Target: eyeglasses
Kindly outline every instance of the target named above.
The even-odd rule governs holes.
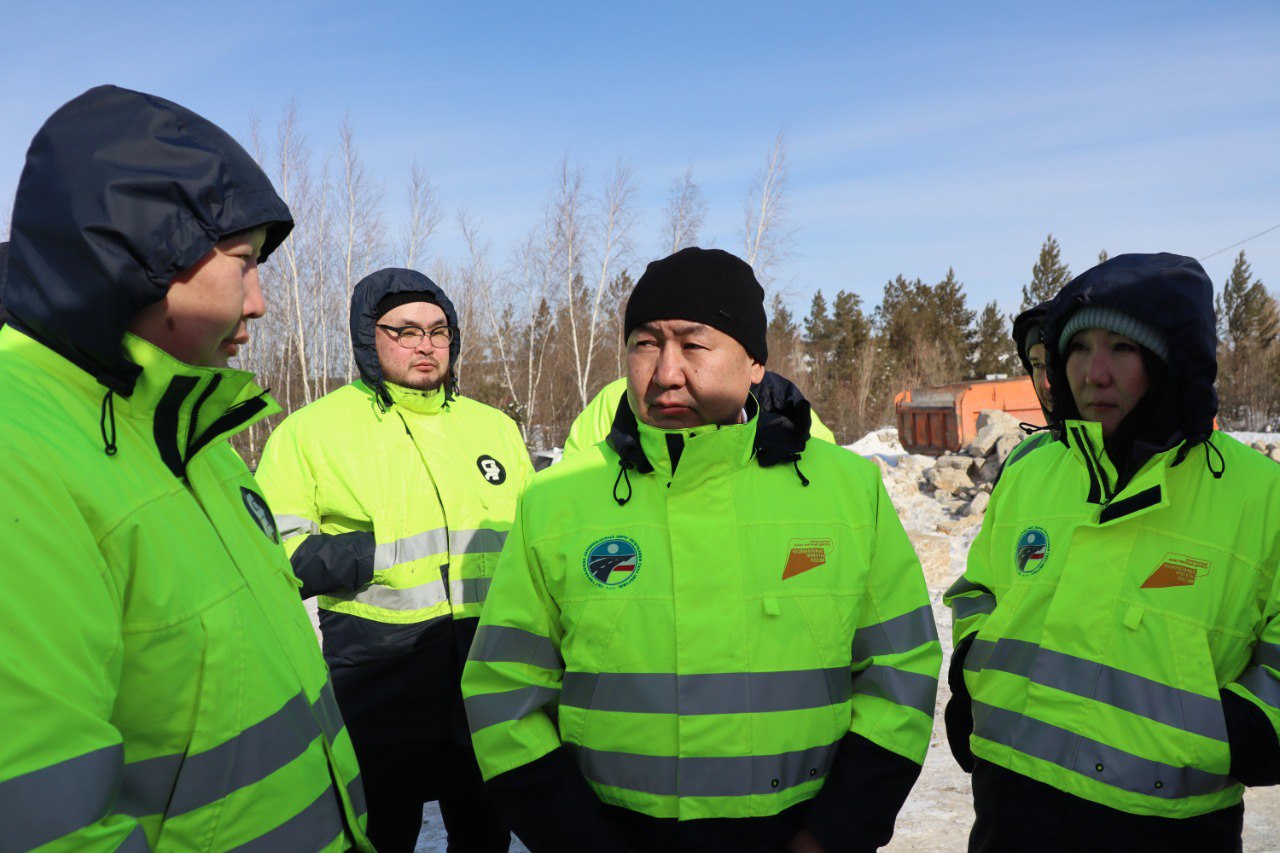
[[[374,324],[379,328],[389,333],[398,343],[402,347],[408,349],[416,349],[422,344],[424,337],[429,336],[432,346],[440,348],[448,347],[452,342],[454,334],[453,326],[438,326],[428,330],[412,325],[397,327],[380,324]]]

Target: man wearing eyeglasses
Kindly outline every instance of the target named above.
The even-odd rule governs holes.
[[[365,784],[369,813],[369,837],[379,851],[412,851],[421,828],[423,803],[438,799],[452,851],[507,851],[510,835],[485,798],[462,709],[459,682],[488,586],[515,512],[516,500],[533,468],[516,424],[502,413],[458,394],[459,320],[451,300],[430,278],[409,269],[383,269],[358,282],[352,297],[350,331],[360,378],[285,418],[267,442],[258,474],[305,597],[317,596],[324,653],[331,669],[338,703],[352,736]]]

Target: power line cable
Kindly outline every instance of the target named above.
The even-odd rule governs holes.
[[[1201,257],[1199,260],[1203,261],[1242,245],[1248,242],[1273,231],[1280,229],[1280,223],[1263,231],[1251,236],[1231,245]]]

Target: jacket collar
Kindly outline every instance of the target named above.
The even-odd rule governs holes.
[[[111,418],[121,417],[152,422],[151,432],[162,459],[176,477],[185,477],[187,465],[200,450],[282,410],[266,391],[256,384],[252,373],[235,369],[195,367],[179,361],[157,347],[127,332],[123,341],[124,354],[142,369],[131,396],[104,401],[104,422],[107,408],[111,406]]]
[[[446,392],[442,389],[437,389],[433,391],[421,391],[385,382],[384,387],[393,405],[416,414],[432,415],[439,414],[447,407]]]
[[[1170,448],[1152,455],[1133,475],[1127,482],[1117,487],[1117,468],[1106,453],[1100,423],[1090,421],[1068,420],[1063,423],[1066,444],[1071,454],[1085,468],[1089,483],[1086,501],[1100,506],[1098,521],[1103,524],[1129,517],[1168,505],[1167,477],[1171,468],[1177,465],[1178,447]]]

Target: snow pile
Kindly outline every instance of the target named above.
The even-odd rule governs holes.
[[[905,452],[893,428],[882,428],[866,435],[846,448],[874,461],[880,469],[888,493],[920,559],[932,595],[937,598],[963,570],[970,546],[979,528],[995,480],[1007,456],[1025,436],[1015,418],[1002,412],[990,411],[979,415],[977,436],[961,453],[932,457]]]

